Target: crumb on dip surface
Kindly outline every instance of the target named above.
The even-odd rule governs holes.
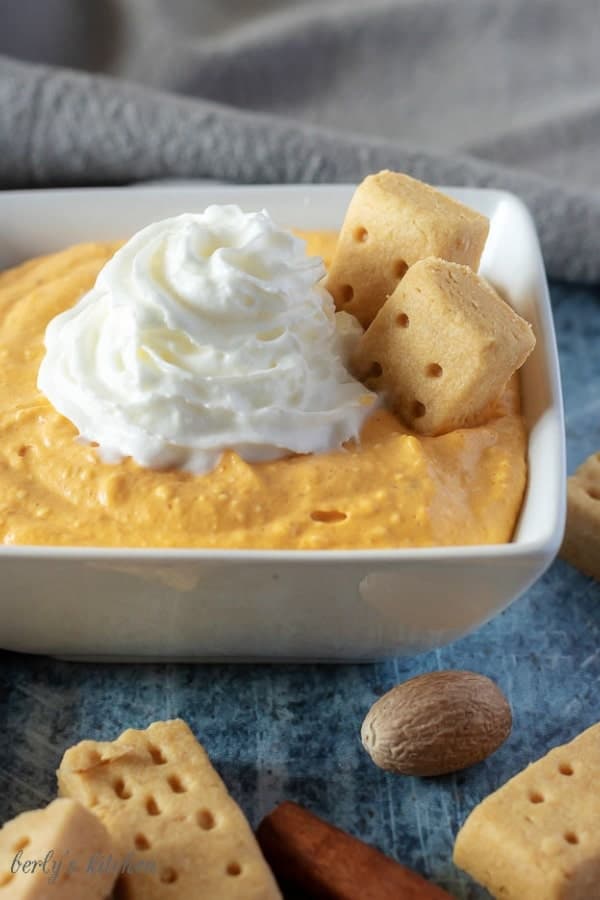
[[[486,425],[434,437],[416,437],[390,412],[381,408],[368,418],[358,445],[351,443],[337,451],[250,464],[228,451],[214,470],[204,475],[142,468],[129,459],[114,465],[101,462],[93,447],[76,442],[77,429],[57,412],[35,386],[46,325],[53,317],[73,305],[93,284],[101,268],[117,248],[117,244],[85,244],[36,260],[0,274],[0,537],[5,544],[282,549],[379,548],[500,543],[511,539],[526,484],[526,432],[519,410],[518,382],[512,379]],[[331,233],[307,233],[309,252],[329,260],[335,236]]]

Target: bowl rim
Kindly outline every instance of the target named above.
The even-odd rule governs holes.
[[[551,403],[544,412],[552,418],[551,427],[557,479],[554,494],[553,513],[535,538],[516,538],[507,543],[372,549],[235,549],[86,546],[20,545],[0,544],[0,561],[31,559],[62,561],[120,561],[166,563],[199,562],[260,564],[271,563],[395,563],[399,562],[513,560],[537,558],[548,561],[557,553],[563,538],[566,514],[566,456],[564,414],[557,346],[548,286],[537,234],[530,211],[521,199],[512,193],[501,189],[465,186],[439,185],[440,190],[466,200],[482,197],[509,204],[526,224],[537,269],[535,306],[543,327],[544,340],[539,342],[544,352]],[[51,205],[65,197],[75,199],[92,195],[120,196],[124,193],[167,191],[177,193],[190,188],[212,190],[231,196],[288,192],[309,194],[333,191],[343,196],[356,188],[356,183],[234,185],[200,180],[158,181],[125,186],[52,188],[43,190],[11,190],[0,193],[0,211],[5,204],[33,200]],[[520,521],[530,500],[526,492],[519,515]]]
[[[562,539],[562,533],[557,536],[554,530],[541,538],[497,544],[457,545],[406,548],[306,550],[298,549],[236,549],[85,546],[19,545],[0,546],[0,560],[30,558],[83,561],[118,560],[147,561],[150,557],[157,562],[222,562],[226,561],[263,563],[272,561],[296,563],[303,561],[331,563],[365,562],[434,561],[502,559],[506,558],[514,560],[535,556],[543,557],[556,554]]]

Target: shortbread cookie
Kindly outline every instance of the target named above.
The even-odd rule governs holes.
[[[337,308],[354,314],[364,327],[368,327],[383,304],[411,265],[424,257],[435,256],[467,265],[477,270],[489,229],[489,222],[486,217],[431,187],[404,174],[383,171],[366,178],[358,187],[348,208],[325,285],[335,299]]]
[[[559,555],[586,574],[600,581],[600,452],[589,457],[568,480],[567,499],[567,517],[565,538]]]
[[[243,814],[229,794],[205,752],[183,720],[153,723],[146,731],[127,730],[113,743],[83,742],[67,751],[58,772],[59,794],[75,798],[92,809],[107,827],[121,854],[132,852],[145,855],[154,865],[154,872],[137,872],[120,876],[117,886],[118,897],[130,900],[159,900],[175,897],[179,900],[242,900],[280,900],[280,893]]]
[[[497,398],[512,375],[524,362],[536,343],[530,325],[513,311],[485,280],[468,267],[436,258],[429,258],[415,263],[379,312],[371,325],[359,341],[353,360],[354,372],[373,389],[385,393],[391,406],[414,431],[424,434],[440,434],[474,423],[491,402]]]
[[[505,900],[599,900],[600,891],[600,722],[568,744],[556,748],[512,779],[473,810],[457,836],[454,852],[455,863],[488,889],[493,896]]]
[[[0,897],[13,900],[102,900],[110,894],[118,873],[119,862],[115,847],[106,828],[95,816],[80,804],[70,799],[58,799],[43,809],[23,813],[5,824],[0,831]]]

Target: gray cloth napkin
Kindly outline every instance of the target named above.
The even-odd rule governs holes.
[[[121,183],[164,177],[197,177],[242,182],[305,182],[356,181],[369,172],[389,166],[434,183],[501,187],[518,193],[533,210],[550,274],[563,279],[600,281],[600,1],[594,0],[376,0],[366,5],[362,0],[287,0],[67,0],[0,0],[0,111],[0,188]]]

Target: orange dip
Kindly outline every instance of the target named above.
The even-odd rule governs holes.
[[[487,424],[432,438],[414,437],[390,411],[378,410],[367,420],[359,444],[321,455],[297,456],[251,465],[227,451],[216,469],[205,475],[143,469],[129,459],[115,465],[101,462],[92,446],[78,443],[75,426],[59,415],[36,387],[37,371],[44,352],[43,337],[48,320],[75,303],[93,284],[100,269],[119,245],[87,243],[0,273],[0,539],[4,544],[93,545],[120,547],[290,548],[377,548],[496,543],[511,540],[526,484],[526,433],[519,411],[518,381],[511,382]],[[336,237],[333,233],[307,233],[309,251],[329,259]]]

